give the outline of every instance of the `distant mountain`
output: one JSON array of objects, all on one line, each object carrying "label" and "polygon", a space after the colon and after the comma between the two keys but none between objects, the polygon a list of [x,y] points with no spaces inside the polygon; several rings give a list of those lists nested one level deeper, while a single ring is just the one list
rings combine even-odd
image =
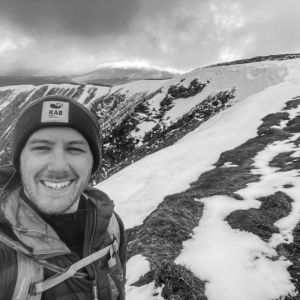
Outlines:
[{"label": "distant mountain", "polygon": [[91,84],[103,86],[113,86],[139,80],[159,80],[170,79],[177,75],[176,73],[172,73],[168,71],[151,68],[138,68],[104,67],[88,73],[73,75],[53,75],[54,71],[48,71],[52,74],[47,76],[47,71],[42,72],[35,69],[19,69],[0,75],[0,86],[21,85],[32,84],[32,85],[55,84],[69,83],[74,84]]},{"label": "distant mountain", "polygon": [[80,75],[72,76],[73,80],[79,83],[84,83],[106,85],[111,85],[111,86],[139,80],[147,80],[152,79],[156,80],[169,79],[173,78],[176,74],[168,71],[160,70],[153,68],[134,68],[108,67],[104,67],[91,72]]},{"label": "distant mountain", "polygon": [[46,84],[53,84],[70,83],[75,84],[77,83],[70,78],[71,77],[65,76],[40,76],[18,75],[5,75],[1,76],[0,74],[0,85],[1,87],[5,86],[20,85],[34,85],[36,86]]}]

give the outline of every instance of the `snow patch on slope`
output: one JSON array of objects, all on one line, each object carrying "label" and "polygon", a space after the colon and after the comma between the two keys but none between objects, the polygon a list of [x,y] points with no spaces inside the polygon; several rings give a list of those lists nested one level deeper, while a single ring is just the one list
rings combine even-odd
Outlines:
[{"label": "snow patch on slope", "polygon": [[282,259],[272,261],[270,257],[276,256],[277,252],[271,247],[254,234],[245,231],[233,230],[228,223],[223,220],[233,211],[243,209],[258,208],[260,204],[258,201],[252,200],[239,201],[225,196],[215,196],[200,200],[206,205],[198,227],[194,230],[194,234],[192,238],[184,243],[184,251],[176,260],[176,262],[186,265],[200,278],[208,282],[206,285],[206,295],[209,300],[265,300],[276,299],[285,294],[292,292],[294,287],[290,281],[290,276],[286,269],[291,263]]}]

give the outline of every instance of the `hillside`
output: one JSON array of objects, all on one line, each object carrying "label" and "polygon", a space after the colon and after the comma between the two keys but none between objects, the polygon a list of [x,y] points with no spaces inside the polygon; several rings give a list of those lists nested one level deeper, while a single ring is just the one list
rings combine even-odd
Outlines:
[{"label": "hillside", "polygon": [[[208,81],[216,83],[218,87],[233,87],[230,83],[235,82],[235,95],[230,106],[170,146],[142,159],[102,182],[99,187],[111,195],[128,228],[130,257],[128,264],[129,275],[127,289],[128,299],[198,299],[221,300],[299,299],[299,206],[298,159],[300,97],[299,93],[300,67],[300,60],[278,63],[267,62],[243,65],[217,67],[205,72]],[[216,82],[216,74],[221,76]],[[193,99],[200,98],[200,93]]]},{"label": "hillside", "polygon": [[0,87],[0,164],[7,162],[10,148],[9,141],[13,123],[20,110],[26,104],[43,95],[60,94],[71,96],[84,104],[97,114],[103,137],[104,170],[92,179],[97,186],[109,194],[115,202],[117,211],[124,219],[129,241],[129,254],[127,284],[127,299],[179,299],[244,300],[299,299],[300,281],[299,249],[300,238],[299,166],[300,96],[300,58],[267,60],[257,62],[218,66],[200,69],[165,80],[142,80],[112,87],[78,84],[57,84],[10,86]]}]

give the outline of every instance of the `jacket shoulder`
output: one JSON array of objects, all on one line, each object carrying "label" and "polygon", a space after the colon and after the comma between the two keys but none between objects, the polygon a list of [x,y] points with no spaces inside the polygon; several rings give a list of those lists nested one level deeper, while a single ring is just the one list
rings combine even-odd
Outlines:
[{"label": "jacket shoulder", "polygon": [[18,271],[17,260],[17,253],[11,248],[5,244],[1,242],[0,243],[0,266],[1,264],[0,273],[0,289],[1,291],[0,296],[0,300],[4,300],[11,299],[13,294],[17,278]]},{"label": "jacket shoulder", "polygon": [[0,188],[1,192],[11,190],[21,185],[21,180],[20,175],[15,169],[13,165],[9,164],[5,165],[0,166]]},{"label": "jacket shoulder", "polygon": [[107,194],[99,189],[91,187],[87,187],[84,192],[84,194],[90,198],[90,199],[98,201],[109,202],[113,202]]}]

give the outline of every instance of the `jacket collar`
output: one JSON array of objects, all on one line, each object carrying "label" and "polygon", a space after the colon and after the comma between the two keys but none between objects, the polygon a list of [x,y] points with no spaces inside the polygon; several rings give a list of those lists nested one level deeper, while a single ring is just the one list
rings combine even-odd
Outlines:
[{"label": "jacket collar", "polygon": [[[59,255],[71,253],[70,249],[61,241],[54,229],[41,218],[20,196],[20,191],[23,187],[18,187],[12,191],[3,195],[0,205],[0,212],[8,222],[12,230],[22,244],[25,245],[31,249],[33,256],[43,259],[53,257]],[[83,194],[92,204],[93,210],[96,210],[100,219],[105,220],[101,227],[96,229],[101,231],[106,230],[109,220],[113,212],[114,204],[106,194],[99,190],[89,187],[87,187]],[[101,225],[97,222],[99,227]]]},{"label": "jacket collar", "polygon": [[1,202],[1,207],[2,213],[11,226],[11,228],[21,243],[32,249],[33,256],[40,258],[46,258],[64,254],[70,253],[69,249],[59,238],[55,231],[20,197],[20,188],[17,188],[6,196]]}]

